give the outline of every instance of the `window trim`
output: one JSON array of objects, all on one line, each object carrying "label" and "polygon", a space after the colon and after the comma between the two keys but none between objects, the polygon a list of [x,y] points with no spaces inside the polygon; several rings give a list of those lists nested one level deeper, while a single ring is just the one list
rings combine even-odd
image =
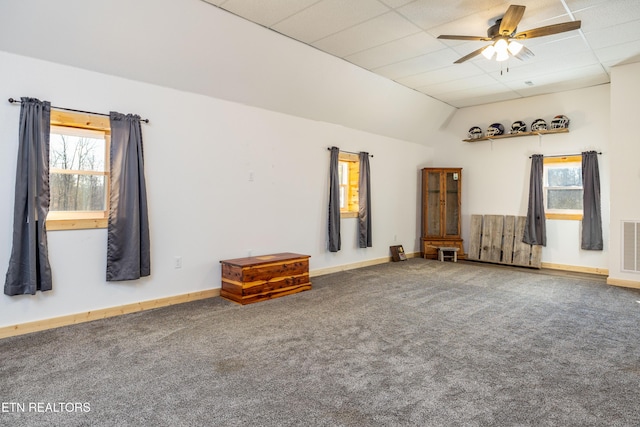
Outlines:
[{"label": "window trim", "polygon": [[347,190],[345,195],[346,207],[344,208],[340,207],[340,214],[341,218],[357,218],[359,213],[359,156],[358,154],[343,152],[339,152],[339,165],[346,163],[348,164],[349,172],[349,182],[344,186]]},{"label": "window trim", "polygon": [[108,224],[108,220],[110,199],[110,173],[109,169],[110,159],[110,138],[111,130],[109,117],[106,116],[51,109],[50,123],[51,127],[58,127],[73,128],[101,132],[105,137],[105,172],[93,171],[87,174],[105,176],[106,205],[104,211],[50,211],[47,216],[46,225],[47,231],[82,229],[107,228]]},{"label": "window trim", "polygon": [[[547,191],[548,187],[544,185],[546,181],[547,165],[551,165],[569,163],[582,163],[582,155],[576,155],[574,156],[550,157],[545,157],[543,160],[544,174],[545,176],[543,184],[543,191],[545,211],[545,215],[546,219],[559,220],[583,220],[583,211],[573,210],[564,210],[567,212],[558,212],[558,210],[553,210],[549,212],[547,208]],[[583,190],[583,187],[579,188]]]}]

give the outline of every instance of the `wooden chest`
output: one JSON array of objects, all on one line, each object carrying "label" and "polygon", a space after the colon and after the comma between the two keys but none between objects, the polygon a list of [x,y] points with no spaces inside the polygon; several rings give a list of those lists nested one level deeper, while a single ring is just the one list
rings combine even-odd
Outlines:
[{"label": "wooden chest", "polygon": [[222,297],[241,304],[248,304],[291,294],[311,289],[311,284],[309,280],[309,255],[305,255],[293,253],[279,253],[267,255],[226,260],[221,260],[222,280],[221,293]]}]

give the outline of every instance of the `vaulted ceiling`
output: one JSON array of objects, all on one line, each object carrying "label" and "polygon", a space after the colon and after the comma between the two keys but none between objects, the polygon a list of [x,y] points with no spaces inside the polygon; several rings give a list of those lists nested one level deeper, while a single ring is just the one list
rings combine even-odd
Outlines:
[{"label": "vaulted ceiling", "polygon": [[461,64],[453,64],[456,60],[489,43],[481,41],[442,40],[436,37],[444,34],[486,36],[488,28],[501,18],[511,3],[499,0],[203,0],[227,11],[342,59],[455,107],[464,107],[609,83],[610,68],[618,64],[640,61],[640,0],[517,0],[515,4],[527,6],[524,15],[518,26],[519,31],[570,21],[581,20],[582,24],[579,30],[526,40],[521,42],[536,55],[523,61],[513,58],[503,62],[490,61],[479,55]]}]

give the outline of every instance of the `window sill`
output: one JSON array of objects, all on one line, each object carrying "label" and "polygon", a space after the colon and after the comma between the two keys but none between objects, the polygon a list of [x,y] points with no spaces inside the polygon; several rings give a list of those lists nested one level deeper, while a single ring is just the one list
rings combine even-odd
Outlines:
[{"label": "window sill", "polygon": [[581,214],[566,214],[550,213],[546,213],[545,215],[546,219],[559,220],[577,220],[579,221],[583,219],[583,215]]},{"label": "window sill", "polygon": [[341,218],[357,218],[358,216],[358,212],[341,212]]},{"label": "window sill", "polygon": [[80,219],[50,219],[46,221],[46,231],[67,230],[92,229],[103,228],[107,228],[108,224],[108,218],[96,218],[92,219],[86,218]]}]

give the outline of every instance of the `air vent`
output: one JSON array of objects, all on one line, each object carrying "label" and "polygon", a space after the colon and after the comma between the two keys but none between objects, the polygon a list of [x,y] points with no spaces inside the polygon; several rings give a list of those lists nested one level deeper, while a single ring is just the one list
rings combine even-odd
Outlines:
[{"label": "air vent", "polygon": [[622,260],[623,264],[621,269],[625,271],[640,272],[640,221],[622,221],[622,249],[623,253]]}]

